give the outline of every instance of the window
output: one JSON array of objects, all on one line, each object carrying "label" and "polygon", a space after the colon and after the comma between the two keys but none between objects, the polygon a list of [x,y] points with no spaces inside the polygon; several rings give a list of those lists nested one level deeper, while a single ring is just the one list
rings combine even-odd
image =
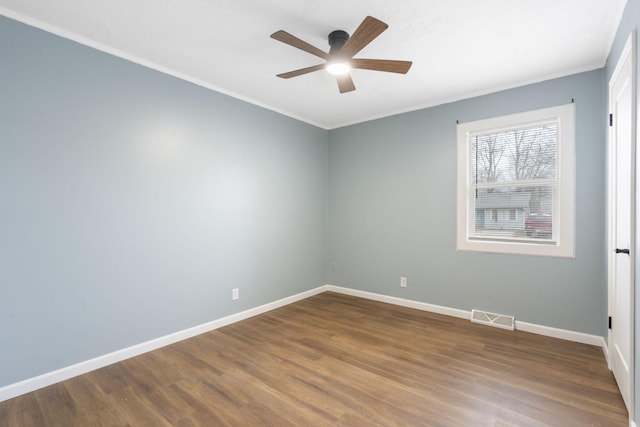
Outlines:
[{"label": "window", "polygon": [[574,216],[575,206],[574,183],[574,103],[561,106],[460,124],[457,128],[458,169],[457,200],[457,250],[569,257],[574,257]]}]

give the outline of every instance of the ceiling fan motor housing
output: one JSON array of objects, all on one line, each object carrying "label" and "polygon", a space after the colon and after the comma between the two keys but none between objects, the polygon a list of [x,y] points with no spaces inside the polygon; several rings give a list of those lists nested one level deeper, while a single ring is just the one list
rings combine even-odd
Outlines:
[{"label": "ceiling fan motor housing", "polygon": [[330,46],[330,50],[329,54],[332,55],[337,53],[342,48],[349,38],[349,34],[342,30],[337,30],[330,33],[328,37],[328,41]]}]

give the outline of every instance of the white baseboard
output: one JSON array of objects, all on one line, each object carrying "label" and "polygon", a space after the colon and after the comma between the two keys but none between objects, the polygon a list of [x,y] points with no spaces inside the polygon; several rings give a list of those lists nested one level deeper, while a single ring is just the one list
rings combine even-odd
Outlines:
[{"label": "white baseboard", "polygon": [[603,336],[602,338],[601,345],[605,359],[606,363],[607,363],[607,367],[611,370],[609,358],[609,350],[607,342],[605,338]]},{"label": "white baseboard", "polygon": [[451,308],[422,302],[395,297],[363,291],[347,288],[330,285],[326,285],[325,290],[363,298],[392,304],[410,308],[461,318],[470,319],[470,312],[468,311]]},{"label": "white baseboard", "polygon": [[[457,309],[394,297],[330,285],[326,285],[326,290],[393,304],[411,308],[467,319],[471,318],[471,311]],[[523,331],[556,338],[602,347],[606,350],[606,343],[604,337],[534,324],[516,320],[515,325],[515,329]]]},{"label": "white baseboard", "polygon": [[127,359],[219,328],[290,304],[325,291],[326,285],[250,309],[190,328],[110,353],[82,362],[9,385],[0,388],[0,402],[19,396],[74,377]]},{"label": "white baseboard", "polygon": [[[0,388],[0,402],[19,396],[74,377],[127,359],[219,328],[290,304],[326,291],[330,291],[410,308],[466,319],[470,319],[471,312],[463,310],[395,297],[331,285],[324,285],[314,289],[269,303],[209,322],[101,356],[29,379]],[[606,343],[603,337],[538,325],[525,322],[516,321],[516,329],[543,335],[602,347],[606,358],[608,357]]]},{"label": "white baseboard", "polygon": [[604,346],[604,338],[600,336],[588,334],[567,330],[529,323],[516,320],[516,329],[523,331],[551,337],[558,338],[570,341],[592,345],[600,347]]}]

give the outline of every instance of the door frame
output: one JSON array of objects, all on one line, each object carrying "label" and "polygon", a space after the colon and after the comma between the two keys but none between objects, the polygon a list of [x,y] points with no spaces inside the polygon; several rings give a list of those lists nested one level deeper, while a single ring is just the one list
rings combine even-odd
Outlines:
[{"label": "door frame", "polygon": [[[640,259],[636,251],[636,232],[636,224],[640,219],[640,209],[636,209],[636,204],[639,199],[636,195],[636,189],[640,187],[640,177],[636,172],[636,165],[640,164],[640,150],[636,150],[637,137],[637,86],[636,31],[632,31],[629,36],[608,83],[608,109],[611,114],[612,95],[611,84],[621,71],[623,65],[627,59],[631,61],[632,66],[631,75],[631,89],[632,93],[631,110],[632,129],[631,136],[631,158],[636,160],[631,162],[630,177],[631,195],[630,254],[630,290],[631,294],[630,323],[630,351],[629,382],[630,386],[628,407],[630,423],[635,419],[635,279],[635,268]],[[614,127],[609,126],[608,133],[608,179],[607,214],[608,254],[607,258],[608,278],[608,315],[612,316],[612,306],[615,277],[615,236],[616,200],[614,196],[616,189],[615,171],[616,153],[616,148],[613,143],[614,133]],[[613,351],[611,337],[611,329],[608,329],[607,342],[607,360],[609,369],[612,369],[610,356]]]}]

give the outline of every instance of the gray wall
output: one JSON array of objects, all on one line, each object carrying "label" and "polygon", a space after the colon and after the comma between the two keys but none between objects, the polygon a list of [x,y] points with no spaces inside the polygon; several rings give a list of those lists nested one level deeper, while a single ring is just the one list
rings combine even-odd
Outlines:
[{"label": "gray wall", "polygon": [[[328,277],[331,284],[466,310],[473,308],[514,315],[518,320],[597,335],[606,335],[605,145],[604,130],[603,72],[598,70],[330,131],[329,136],[329,234]],[[456,121],[464,122],[568,103],[574,98],[576,105],[576,259],[488,254],[456,251]],[[408,288],[399,288],[400,276],[407,276]]]},{"label": "gray wall", "polygon": [[[605,103],[608,103],[608,83],[616,66],[625,45],[630,34],[634,31],[640,31],[640,0],[628,0],[626,7],[605,67]],[[634,383],[635,395],[635,406],[636,410],[633,418],[636,423],[640,422],[638,411],[640,407],[640,296],[640,292],[636,291],[636,300],[635,305],[636,309],[635,340],[635,379]],[[637,187],[636,204],[636,249],[640,246],[640,205],[640,186]],[[640,252],[636,250],[636,277],[640,277]],[[636,68],[640,70],[640,47],[636,52],[636,58],[638,62]],[[637,85],[637,100],[640,101],[640,85]],[[640,174],[640,164],[636,164],[636,175]],[[640,103],[636,106],[638,114],[640,114]]]},{"label": "gray wall", "polygon": [[[325,284],[326,238],[327,131],[322,130],[0,17],[0,387],[294,294]],[[240,287],[240,301],[231,302],[231,288]]]}]

